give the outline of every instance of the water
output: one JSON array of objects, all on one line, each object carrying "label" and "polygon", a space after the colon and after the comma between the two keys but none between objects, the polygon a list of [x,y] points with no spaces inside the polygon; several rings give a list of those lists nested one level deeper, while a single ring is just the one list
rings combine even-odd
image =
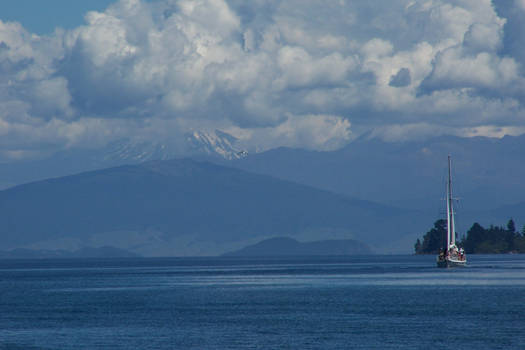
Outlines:
[{"label": "water", "polygon": [[230,259],[205,258],[179,259],[4,260],[0,262],[0,349],[400,349],[442,348],[481,349],[525,349],[525,255],[501,255],[497,256],[470,256],[468,269],[436,269],[434,256],[376,256],[344,258]]}]

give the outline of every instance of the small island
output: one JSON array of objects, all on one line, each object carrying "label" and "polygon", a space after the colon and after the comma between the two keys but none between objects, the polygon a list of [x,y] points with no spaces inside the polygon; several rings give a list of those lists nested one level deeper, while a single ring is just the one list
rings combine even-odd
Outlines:
[{"label": "small island", "polygon": [[[506,227],[490,225],[490,228],[485,228],[476,222],[457,243],[458,247],[463,248],[467,254],[492,254],[515,253],[525,253],[525,225],[521,232],[517,232],[513,219],[509,219]],[[425,234],[422,241],[418,238],[414,246],[415,254],[437,254],[446,245],[445,240],[447,229],[447,222],[443,218],[434,222],[434,227]]]}]

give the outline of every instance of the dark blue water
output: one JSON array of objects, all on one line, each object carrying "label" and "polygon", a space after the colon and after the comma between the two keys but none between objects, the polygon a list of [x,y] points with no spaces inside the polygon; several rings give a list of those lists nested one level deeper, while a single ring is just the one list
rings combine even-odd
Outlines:
[{"label": "dark blue water", "polygon": [[0,349],[400,349],[525,349],[525,255],[505,255],[501,256],[469,256],[470,267],[463,269],[436,269],[434,256],[376,256],[349,258],[300,259],[294,258],[273,260],[196,258],[192,259],[54,260],[0,261]]}]

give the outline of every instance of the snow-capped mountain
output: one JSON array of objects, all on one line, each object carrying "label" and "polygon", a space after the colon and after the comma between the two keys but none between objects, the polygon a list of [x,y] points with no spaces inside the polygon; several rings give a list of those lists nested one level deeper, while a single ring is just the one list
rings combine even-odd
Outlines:
[{"label": "snow-capped mountain", "polygon": [[106,162],[121,162],[138,163],[151,160],[166,160],[171,159],[185,155],[215,157],[228,160],[244,158],[248,153],[245,151],[236,148],[237,138],[225,132],[218,130],[212,132],[196,131],[190,132],[184,135],[184,140],[164,140],[156,141],[146,140],[140,141],[128,139],[124,139],[111,143],[104,149],[102,158]]},{"label": "snow-capped mountain", "polygon": [[107,145],[102,154],[103,160],[107,162],[116,161],[124,161],[132,163],[137,163],[152,160],[166,160],[174,158],[177,156],[177,152],[172,148],[163,143],[147,141],[139,141],[139,142],[128,139],[123,139],[109,144]]},{"label": "snow-capped mountain", "polygon": [[47,178],[74,174],[81,172],[112,167],[127,164],[137,164],[148,161],[157,160],[168,160],[178,158],[191,157],[203,160],[221,160],[226,161],[237,160],[245,157],[249,154],[237,146],[237,138],[225,132],[216,130],[211,132],[199,131],[193,131],[171,139],[165,138],[157,140],[127,138],[114,141],[101,148],[85,149],[71,149],[55,153],[47,158],[38,160],[22,161],[0,164],[0,190],[24,183],[41,180]]},{"label": "snow-capped mountain", "polygon": [[186,140],[191,149],[191,151],[197,155],[202,155],[219,156],[222,158],[229,160],[242,158],[246,156],[247,152],[236,147],[238,139],[228,133],[218,130],[211,133],[200,131],[196,131],[186,134]]}]

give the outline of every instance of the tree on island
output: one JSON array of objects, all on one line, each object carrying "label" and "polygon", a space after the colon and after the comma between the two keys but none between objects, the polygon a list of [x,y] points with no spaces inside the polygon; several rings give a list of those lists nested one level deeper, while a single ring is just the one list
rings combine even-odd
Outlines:
[{"label": "tree on island", "polygon": [[415,246],[414,244],[414,249],[416,253],[417,255],[420,250],[421,252],[421,249],[422,245],[420,240],[419,237],[416,241]]},{"label": "tree on island", "polygon": [[470,253],[474,252],[474,248],[480,244],[480,243],[485,241],[489,239],[488,231],[480,225],[477,221],[469,230],[465,238],[462,243],[466,252]]},{"label": "tree on island", "polygon": [[[496,254],[513,252],[516,253],[525,253],[525,226],[521,234],[516,231],[516,225],[512,218],[511,218],[505,227],[492,225],[486,229],[478,223],[474,223],[465,236],[458,242],[458,246],[463,247],[468,254]],[[446,220],[437,220],[434,227],[424,235],[422,244],[418,238],[414,247],[416,254],[436,254],[440,248],[444,248],[445,243],[443,242],[446,236]]]},{"label": "tree on island", "polygon": [[445,240],[447,229],[447,225],[446,220],[440,219],[434,223],[434,227],[427,232],[423,238],[422,244],[418,238],[415,245],[415,250],[416,254],[437,254],[440,249],[444,249],[445,245],[446,245]]},{"label": "tree on island", "polygon": [[515,224],[512,218],[508,221],[507,226],[507,231],[514,233],[516,233],[516,229]]},{"label": "tree on island", "polygon": [[516,239],[519,235],[516,231],[515,223],[514,222],[512,218],[508,221],[507,225],[507,229],[505,235],[505,239],[509,251],[516,251]]}]

